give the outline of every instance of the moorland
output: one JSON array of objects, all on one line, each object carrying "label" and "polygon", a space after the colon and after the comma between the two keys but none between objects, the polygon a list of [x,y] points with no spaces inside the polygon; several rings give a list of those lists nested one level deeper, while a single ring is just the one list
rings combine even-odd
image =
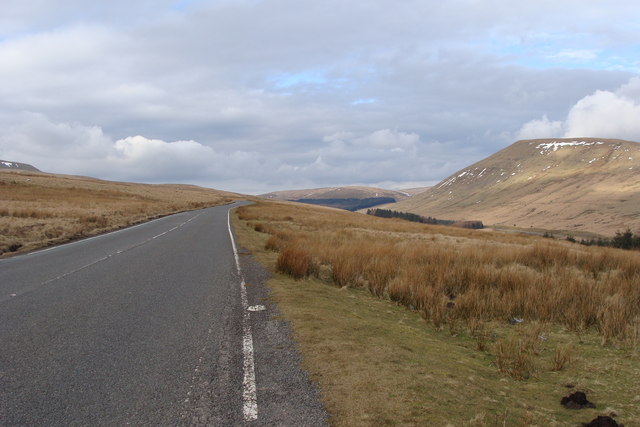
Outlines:
[{"label": "moorland", "polygon": [[[560,239],[423,224],[289,203],[262,202],[238,209],[236,228],[242,243],[273,271],[272,292],[285,317],[291,320],[308,369],[319,384],[335,425],[426,425],[580,425],[600,415],[610,415],[629,426],[640,422],[640,252],[608,248],[588,247]],[[576,391],[584,391],[596,408],[570,410],[560,405],[561,399]]]},{"label": "moorland", "polygon": [[18,171],[3,169],[0,173],[0,256],[5,256],[87,237],[125,227],[162,216],[187,210],[191,210],[230,202],[238,198],[237,194],[187,185],[156,185],[106,181],[85,177],[50,174],[24,170]]}]

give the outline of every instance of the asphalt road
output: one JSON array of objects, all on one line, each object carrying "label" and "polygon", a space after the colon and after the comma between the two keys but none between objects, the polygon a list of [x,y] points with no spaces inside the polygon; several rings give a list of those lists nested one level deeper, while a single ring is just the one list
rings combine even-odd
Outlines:
[{"label": "asphalt road", "polygon": [[287,425],[326,425],[328,419],[318,399],[318,393],[299,366],[299,358],[286,323],[277,316],[277,308],[268,303],[264,282],[268,275],[239,247],[235,256],[227,221],[228,205],[203,210],[178,214],[98,237],[0,261],[0,425]]}]

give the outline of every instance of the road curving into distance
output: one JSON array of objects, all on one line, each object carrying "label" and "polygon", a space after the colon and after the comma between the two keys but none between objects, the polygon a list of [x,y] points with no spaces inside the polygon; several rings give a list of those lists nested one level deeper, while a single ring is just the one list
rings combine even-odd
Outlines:
[{"label": "road curving into distance", "polygon": [[[274,316],[277,308],[267,302],[266,273],[241,251],[235,255],[226,214],[233,205],[177,214],[112,233],[0,261],[0,425],[327,425],[326,416],[315,389],[299,366],[299,360],[286,323]],[[246,372],[253,369],[253,384]],[[247,349],[247,330],[252,345]]]}]

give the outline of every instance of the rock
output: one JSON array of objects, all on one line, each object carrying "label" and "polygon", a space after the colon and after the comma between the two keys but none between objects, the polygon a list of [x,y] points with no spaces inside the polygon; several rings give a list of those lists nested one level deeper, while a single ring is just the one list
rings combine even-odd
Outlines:
[{"label": "rock", "polygon": [[562,398],[561,403],[565,408],[570,409],[574,409],[595,408],[595,405],[587,400],[585,392],[577,391],[570,395]]}]

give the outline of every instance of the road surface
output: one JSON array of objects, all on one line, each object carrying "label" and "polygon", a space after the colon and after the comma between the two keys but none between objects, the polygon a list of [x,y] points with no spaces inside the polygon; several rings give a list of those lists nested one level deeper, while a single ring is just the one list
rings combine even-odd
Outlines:
[{"label": "road surface", "polygon": [[226,205],[203,210],[177,214],[106,235],[0,261],[0,425],[326,425],[326,415],[318,400],[318,393],[299,366],[299,360],[286,323],[276,318],[277,308],[266,302],[265,272],[231,242]]}]

